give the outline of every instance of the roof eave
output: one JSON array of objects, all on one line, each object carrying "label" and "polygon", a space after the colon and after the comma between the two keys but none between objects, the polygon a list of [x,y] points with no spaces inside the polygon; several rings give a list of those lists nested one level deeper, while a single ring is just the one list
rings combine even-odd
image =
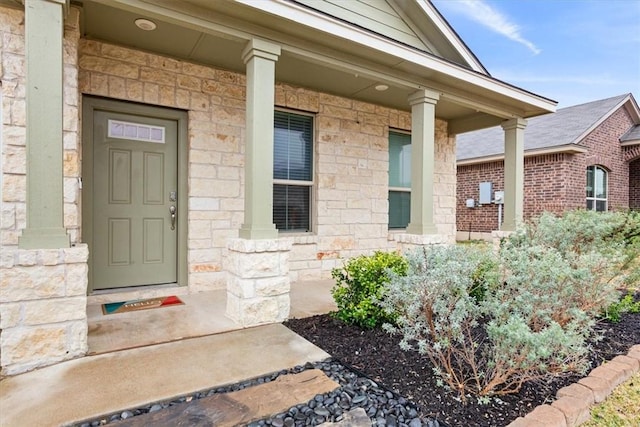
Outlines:
[{"label": "roof eave", "polygon": [[[374,33],[318,12],[298,4],[283,0],[266,1],[242,0],[235,0],[239,3],[288,20],[294,20],[300,24],[337,36],[341,39],[353,42],[387,55],[391,55],[406,62],[423,69],[425,73],[435,73],[452,79],[454,84],[446,86],[460,87],[460,92],[465,92],[464,85],[492,92],[502,98],[502,102],[520,104],[520,108],[514,108],[512,112],[502,111],[503,118],[524,117],[531,117],[555,111],[557,102],[494,78],[484,73],[467,68]],[[447,92],[448,87],[440,88],[434,83],[433,90]],[[422,82],[414,82],[414,86],[421,87]]]},{"label": "roof eave", "polygon": [[[540,148],[525,150],[524,157],[533,157],[542,155],[563,153],[568,154],[579,154],[588,152],[587,148],[574,144],[566,144],[561,146]],[[457,166],[462,166],[486,163],[494,162],[504,160],[504,154],[496,154],[492,155],[458,160],[456,163]]]}]

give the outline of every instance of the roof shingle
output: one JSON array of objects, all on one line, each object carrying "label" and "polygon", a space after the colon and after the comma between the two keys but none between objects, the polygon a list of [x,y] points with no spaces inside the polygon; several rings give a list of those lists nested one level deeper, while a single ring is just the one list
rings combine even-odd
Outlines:
[{"label": "roof shingle", "polygon": [[[525,150],[548,148],[571,144],[578,144],[583,135],[629,96],[630,93],[561,109],[554,113],[536,117],[529,119],[525,132]],[[504,154],[504,130],[500,126],[457,135],[457,161],[496,155]],[[640,133],[640,128],[634,131]],[[635,136],[640,139],[640,134]]]}]

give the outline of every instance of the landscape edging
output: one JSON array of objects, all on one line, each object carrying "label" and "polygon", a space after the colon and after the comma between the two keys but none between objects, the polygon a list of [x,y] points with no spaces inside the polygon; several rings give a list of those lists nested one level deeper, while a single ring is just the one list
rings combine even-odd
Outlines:
[{"label": "landscape edging", "polygon": [[640,371],[640,343],[631,347],[626,356],[622,355],[614,358],[593,369],[588,376],[569,386],[561,388],[556,394],[557,400],[549,404],[540,405],[524,417],[519,417],[506,427],[576,427],[591,419],[590,410],[592,406],[605,400],[619,384],[623,383]]}]

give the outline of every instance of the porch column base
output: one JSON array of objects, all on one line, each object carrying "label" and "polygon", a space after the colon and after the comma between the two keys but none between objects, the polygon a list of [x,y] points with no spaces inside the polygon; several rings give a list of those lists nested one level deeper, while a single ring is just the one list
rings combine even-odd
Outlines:
[{"label": "porch column base", "polygon": [[263,239],[259,240],[239,239],[230,239],[227,244],[228,254],[226,262],[228,275],[226,315],[232,320],[244,327],[281,322],[288,318],[290,310],[289,254],[293,243],[291,239]]},{"label": "porch column base", "polygon": [[87,294],[88,276],[88,248],[86,244],[81,244],[75,247],[59,249],[15,250],[3,250],[0,259],[0,286],[3,290],[0,305],[1,328],[0,333],[0,355],[2,374],[13,375],[86,355],[88,348]]},{"label": "porch column base", "polygon": [[394,234],[393,237],[398,244],[398,248],[402,253],[421,247],[435,245],[446,245],[455,243],[455,237],[442,234],[425,234],[421,235],[406,233],[402,233],[400,234]]}]

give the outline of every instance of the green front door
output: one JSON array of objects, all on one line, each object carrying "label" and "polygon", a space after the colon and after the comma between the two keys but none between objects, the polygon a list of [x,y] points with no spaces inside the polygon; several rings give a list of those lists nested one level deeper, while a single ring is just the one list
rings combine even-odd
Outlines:
[{"label": "green front door", "polygon": [[134,286],[173,283],[177,283],[178,187],[177,159],[178,121],[97,109],[93,109],[92,158],[88,170],[92,177],[90,266],[93,290]]}]

